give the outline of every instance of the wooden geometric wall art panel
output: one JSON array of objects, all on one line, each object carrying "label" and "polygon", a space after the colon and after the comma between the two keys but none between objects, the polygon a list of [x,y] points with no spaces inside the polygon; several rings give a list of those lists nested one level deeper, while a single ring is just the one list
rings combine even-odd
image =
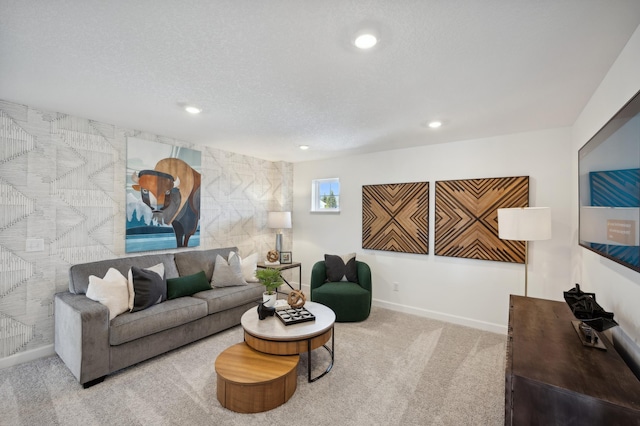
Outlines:
[{"label": "wooden geometric wall art panel", "polygon": [[363,249],[367,249],[420,254],[428,254],[428,224],[429,186],[428,182],[372,185],[364,185],[362,190],[363,208],[363,220],[362,243]]},{"label": "wooden geometric wall art panel", "polygon": [[436,181],[435,208],[435,255],[519,263],[524,263],[525,250],[524,241],[501,240],[498,236],[497,210],[501,208],[528,207],[529,183],[529,176],[515,177],[441,181]]}]

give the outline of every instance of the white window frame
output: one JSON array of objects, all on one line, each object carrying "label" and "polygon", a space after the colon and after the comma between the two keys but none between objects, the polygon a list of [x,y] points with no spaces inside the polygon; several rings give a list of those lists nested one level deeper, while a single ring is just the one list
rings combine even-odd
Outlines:
[{"label": "white window frame", "polygon": [[[326,213],[333,213],[340,212],[340,183],[339,178],[326,178],[324,179],[316,179],[312,180],[312,191],[311,208],[311,212]],[[324,194],[322,194],[320,189],[322,184],[337,184],[338,191],[337,198],[337,208],[327,208],[323,206],[321,199]]]}]

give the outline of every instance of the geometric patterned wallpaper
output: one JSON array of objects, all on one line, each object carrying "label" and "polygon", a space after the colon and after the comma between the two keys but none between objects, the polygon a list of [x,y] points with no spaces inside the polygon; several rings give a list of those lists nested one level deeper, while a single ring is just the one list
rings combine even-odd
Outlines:
[{"label": "geometric patterned wallpaper", "polygon": [[[53,344],[53,294],[68,289],[68,267],[73,264],[124,256],[126,210],[125,206],[126,138],[133,137],[202,151],[201,220],[201,249],[229,246],[237,246],[243,256],[257,251],[261,257],[273,245],[274,231],[266,227],[267,212],[274,210],[292,211],[293,164],[284,162],[273,162],[192,144],[182,141],[59,113],[42,111],[25,106],[0,100],[0,358]],[[44,239],[44,251],[27,251],[27,240]],[[290,229],[285,231],[284,243],[292,241]]]}]

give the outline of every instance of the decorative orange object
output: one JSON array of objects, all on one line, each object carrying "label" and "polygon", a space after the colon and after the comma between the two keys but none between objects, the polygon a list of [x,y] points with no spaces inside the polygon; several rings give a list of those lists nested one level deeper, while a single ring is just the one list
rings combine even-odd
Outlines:
[{"label": "decorative orange object", "polygon": [[306,297],[301,290],[294,290],[289,293],[287,300],[287,302],[291,307],[296,308],[300,308],[304,305],[306,301]]},{"label": "decorative orange object", "polygon": [[279,260],[279,253],[275,250],[269,250],[267,254],[267,260],[270,262],[275,262]]}]

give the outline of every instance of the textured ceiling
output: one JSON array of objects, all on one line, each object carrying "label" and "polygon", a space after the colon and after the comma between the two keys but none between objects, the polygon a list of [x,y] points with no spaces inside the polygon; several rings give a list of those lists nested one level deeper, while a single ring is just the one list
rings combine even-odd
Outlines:
[{"label": "textured ceiling", "polygon": [[[0,0],[0,98],[42,109],[62,112],[271,160],[300,161],[573,125],[572,124],[640,22],[640,0],[550,0],[528,1],[490,0],[280,0],[260,1],[238,0],[146,0],[124,1],[82,0]],[[359,51],[350,43],[355,34],[365,27],[378,33],[380,44],[368,51]],[[180,103],[193,103],[205,109],[199,116],[190,116],[179,107]],[[439,118],[445,125],[434,131],[425,126],[426,121]],[[297,149],[302,143],[311,147],[307,152]]]}]

